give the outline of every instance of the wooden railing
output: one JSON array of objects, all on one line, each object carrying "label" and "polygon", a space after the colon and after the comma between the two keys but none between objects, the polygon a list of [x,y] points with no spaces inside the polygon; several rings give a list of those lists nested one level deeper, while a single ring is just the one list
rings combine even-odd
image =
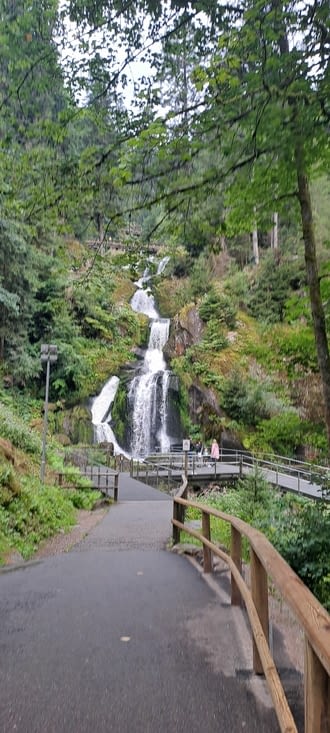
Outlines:
[{"label": "wooden railing", "polygon": [[[239,605],[244,601],[253,633],[253,668],[255,673],[265,675],[282,733],[297,733],[297,729],[290,709],[268,644],[269,626],[268,593],[268,577],[291,609],[304,633],[305,643],[304,676],[305,704],[305,733],[330,733],[330,616],[309,590],[261,532],[239,519],[207,506],[186,499],[187,482],[185,478],[179,493],[174,497],[173,514],[173,539],[175,543],[180,542],[180,532],[184,531],[201,541],[203,545],[204,573],[212,573],[212,554],[216,555],[224,561],[230,569],[231,579],[231,605]],[[231,548],[228,554],[212,542],[210,520],[211,515],[231,525]],[[202,513],[202,532],[193,529],[185,524],[184,516],[186,507],[193,507]],[[242,536],[247,539],[250,551],[250,589],[242,577]]]},{"label": "wooden railing", "polygon": [[[114,471],[104,466],[87,466],[83,471],[82,475],[91,482],[91,488],[99,491],[107,497],[113,496],[114,501],[117,502],[118,498],[118,484],[119,476],[118,471]],[[79,476],[75,476],[65,471],[56,473],[57,484],[60,488],[67,489],[83,489],[85,488],[79,480]]]}]

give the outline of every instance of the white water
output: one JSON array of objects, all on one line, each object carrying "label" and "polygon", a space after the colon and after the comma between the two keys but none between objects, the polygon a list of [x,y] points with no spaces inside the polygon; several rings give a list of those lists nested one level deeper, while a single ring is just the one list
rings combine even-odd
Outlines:
[{"label": "white water", "polygon": [[163,452],[169,449],[170,440],[166,430],[167,402],[169,375],[163,355],[163,349],[168,339],[170,320],[157,318],[151,321],[149,344],[145,356],[141,372],[134,377],[130,386],[128,397],[132,407],[132,454],[138,456],[142,456],[154,451],[156,445]]},{"label": "white water", "polygon": [[142,313],[151,318],[158,318],[158,313],[155,308],[155,303],[154,298],[150,292],[150,288],[146,289],[141,288],[136,291],[131,301],[131,306],[134,311]]},{"label": "white water", "polygon": [[[138,457],[146,455],[157,448],[162,452],[168,451],[170,447],[170,438],[166,429],[168,410],[168,390],[170,373],[166,368],[166,364],[163,354],[163,349],[168,339],[169,333],[170,320],[160,318],[155,306],[155,301],[150,289],[146,284],[152,277],[148,268],[136,284],[137,290],[131,301],[131,306],[134,311],[145,314],[150,320],[150,333],[149,342],[142,366],[130,384],[128,399],[132,407],[132,437],[130,451],[133,456]],[[115,397],[119,382],[118,377],[111,377],[103,388],[100,394],[94,399],[92,407],[92,421],[95,428],[95,437],[97,442],[113,442],[115,453],[125,453],[119,445],[109,424],[111,417],[110,409]],[[164,257],[158,265],[157,276],[163,272],[170,258]]]},{"label": "white water", "polygon": [[94,427],[96,443],[107,442],[112,443],[114,447],[114,453],[117,454],[121,453],[125,455],[125,453],[119,445],[111,428],[109,423],[111,419],[111,414],[110,409],[115,398],[119,383],[119,378],[116,376],[112,376],[102,389],[99,395],[94,398],[91,409],[92,417],[92,423]]}]

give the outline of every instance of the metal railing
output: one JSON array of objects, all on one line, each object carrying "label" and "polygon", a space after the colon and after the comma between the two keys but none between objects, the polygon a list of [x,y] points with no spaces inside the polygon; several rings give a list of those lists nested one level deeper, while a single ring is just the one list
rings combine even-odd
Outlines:
[{"label": "metal railing", "polygon": [[[173,539],[175,543],[180,542],[180,532],[184,531],[201,541],[203,548],[204,573],[212,573],[212,556],[216,555],[226,563],[230,571],[231,579],[231,605],[239,605],[244,602],[250,621],[253,637],[253,669],[256,674],[265,674],[274,707],[282,733],[297,733],[297,729],[274,662],[270,650],[268,641],[269,635],[268,578],[291,609],[304,633],[305,643],[304,677],[305,703],[305,733],[330,733],[330,616],[263,534],[241,520],[205,505],[185,499],[187,480],[185,479],[180,491],[174,498],[173,509]],[[225,552],[212,542],[210,516],[223,520],[231,525],[231,545],[230,552]],[[242,537],[248,541],[250,552],[250,588],[245,582],[242,576]],[[202,515],[202,530],[198,531],[185,524],[185,509],[191,507],[200,511]]]},{"label": "metal railing", "polygon": [[156,464],[148,461],[131,459],[130,464],[130,476],[135,479],[140,481],[157,489],[162,490],[168,493],[176,493],[182,480],[182,473],[180,472],[175,476],[170,466],[165,464],[160,463]]},{"label": "metal railing", "polygon": [[[174,471],[184,471],[190,477],[202,477],[208,475],[221,479],[227,479],[229,471],[225,471],[223,467],[233,467],[232,478],[238,478],[248,474],[253,470],[260,469],[268,481],[282,490],[300,493],[315,499],[328,498],[327,491],[330,486],[330,467],[322,466],[296,460],[273,454],[252,454],[246,451],[221,449],[219,461],[213,461],[209,455],[200,455],[193,452],[178,452],[163,454],[153,454],[147,457],[147,461]],[[289,476],[293,479],[291,483],[286,480]]]}]

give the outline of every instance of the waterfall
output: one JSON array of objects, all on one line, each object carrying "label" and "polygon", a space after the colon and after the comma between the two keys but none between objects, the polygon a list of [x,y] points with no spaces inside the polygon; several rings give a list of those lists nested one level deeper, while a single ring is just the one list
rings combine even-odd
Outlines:
[{"label": "waterfall", "polygon": [[[132,415],[131,436],[131,451],[134,456],[144,456],[158,449],[162,452],[168,451],[170,447],[170,438],[167,432],[168,398],[168,390],[170,373],[167,369],[163,354],[163,349],[168,339],[170,323],[169,319],[160,318],[155,306],[155,302],[149,286],[145,287],[151,278],[150,271],[146,269],[143,276],[136,284],[138,289],[131,300],[131,306],[135,311],[140,312],[148,316],[150,320],[150,336],[142,367],[137,372],[130,385],[128,399]],[[164,257],[158,265],[156,275],[162,274],[170,257]]]},{"label": "waterfall", "polygon": [[[170,450],[171,439],[167,428],[169,413],[168,396],[171,372],[166,368],[166,364],[163,354],[163,349],[169,337],[170,320],[160,317],[155,305],[155,301],[148,283],[153,277],[148,268],[136,283],[137,289],[131,300],[131,306],[134,311],[145,314],[150,320],[150,334],[149,341],[142,365],[138,367],[135,375],[131,381],[128,391],[128,401],[130,416],[130,433],[131,437],[129,451],[133,457],[142,457],[156,450],[163,452]],[[94,400],[92,406],[92,420],[95,432],[95,438],[97,442],[108,441],[113,443],[115,452],[125,453],[119,445],[109,424],[111,417],[110,409],[115,397],[119,382],[118,377],[111,377],[100,393]],[[156,274],[160,275],[164,270],[170,257],[164,257],[158,265]]]},{"label": "waterfall", "polygon": [[169,319],[156,318],[151,323],[149,343],[141,371],[133,379],[130,386],[128,397],[132,412],[132,455],[142,456],[154,451],[158,447],[162,453],[169,449],[170,443],[166,428],[169,374],[163,355],[163,349],[169,336]]},{"label": "waterfall", "polygon": [[98,396],[94,398],[91,407],[92,419],[92,423],[94,427],[94,435],[96,443],[108,442],[113,444],[114,448],[114,453],[125,453],[119,445],[111,428],[109,423],[111,419],[111,414],[110,410],[116,395],[119,383],[119,378],[116,376],[112,376],[106,383]]}]

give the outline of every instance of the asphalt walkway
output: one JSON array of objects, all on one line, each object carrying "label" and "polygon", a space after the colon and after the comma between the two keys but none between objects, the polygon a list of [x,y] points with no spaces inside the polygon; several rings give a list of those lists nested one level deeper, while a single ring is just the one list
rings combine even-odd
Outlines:
[{"label": "asphalt walkway", "polygon": [[278,733],[278,727],[264,681],[251,674],[251,641],[241,610],[230,608],[228,596],[217,593],[186,558],[166,550],[171,531],[172,500],[166,495],[121,474],[119,488],[119,503],[112,506],[102,522],[71,552],[19,567],[0,574],[0,733],[149,733],[215,733]]}]

